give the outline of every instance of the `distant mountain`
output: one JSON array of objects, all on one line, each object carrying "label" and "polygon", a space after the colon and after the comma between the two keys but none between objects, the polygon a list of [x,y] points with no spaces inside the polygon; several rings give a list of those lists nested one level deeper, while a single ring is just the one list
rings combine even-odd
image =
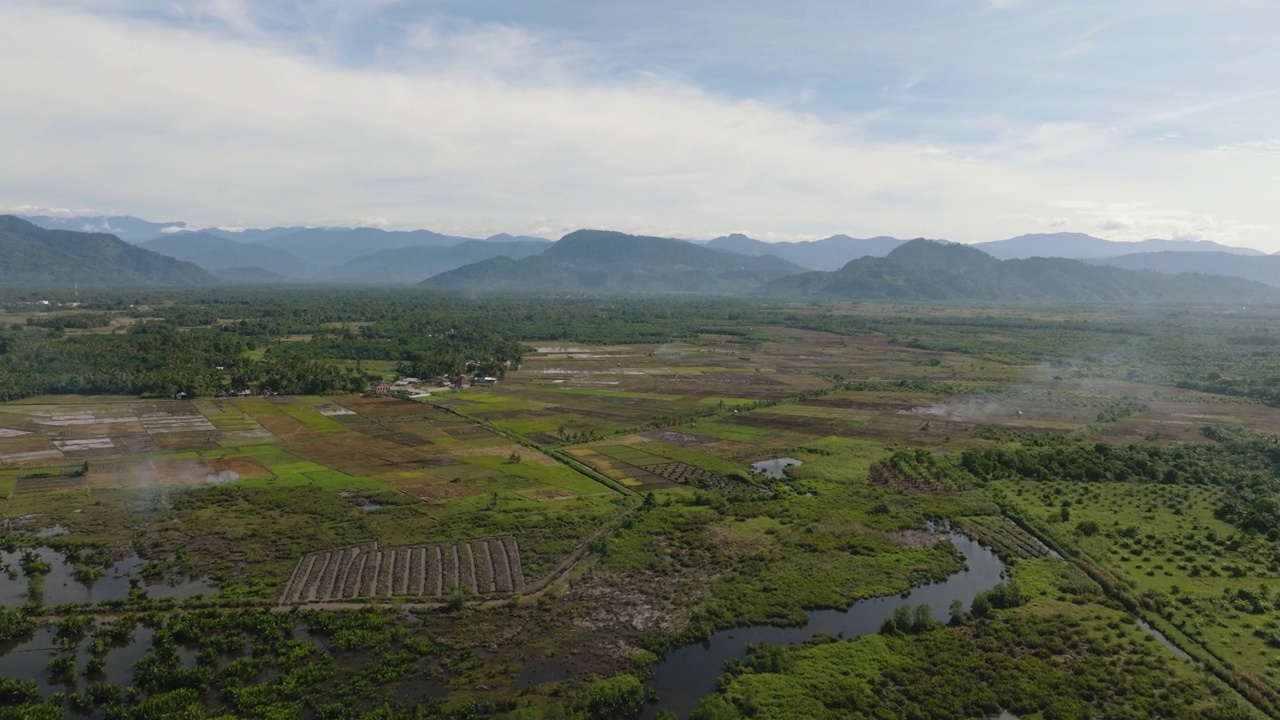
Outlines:
[{"label": "distant mountain", "polygon": [[1087,264],[1082,261],[1057,258],[1037,258],[1002,261],[970,246],[940,243],[921,239],[906,243],[883,258],[861,258],[834,272],[815,272],[778,279],[760,288],[760,294],[782,297],[860,299],[906,301],[997,301],[1264,302],[1280,300],[1280,293],[1264,285],[1240,279],[1203,275],[1180,275],[1176,277]]},{"label": "distant mountain", "polygon": [[539,237],[523,235],[511,235],[507,233],[499,233],[484,239],[487,242],[533,242],[550,243],[554,241],[548,239]]},{"label": "distant mountain", "polygon": [[239,242],[206,232],[181,232],[168,234],[140,244],[139,246],[180,260],[193,263],[211,271],[233,268],[245,268],[256,267],[282,277],[306,277],[315,273],[318,268],[288,252],[264,245]]},{"label": "distant mountain", "polygon": [[108,216],[56,217],[44,215],[29,216],[21,215],[18,217],[45,229],[84,232],[109,233],[129,243],[136,244],[153,239],[167,232],[185,229],[189,226],[184,222],[152,222],[129,216]]},{"label": "distant mountain", "polygon": [[516,260],[504,257],[492,258],[429,278],[421,284],[427,287],[490,291],[661,293],[740,293],[750,291],[762,283],[790,274],[803,272],[803,268],[773,256],[754,257],[720,251],[679,240],[627,235],[622,233],[596,230],[580,230],[567,235],[540,254]]},{"label": "distant mountain", "polygon": [[1107,240],[1080,233],[1025,234],[1005,240],[977,243],[972,246],[999,259],[1014,259],[1036,257],[1055,257],[1075,259],[1100,259],[1144,252],[1169,251],[1194,252],[1221,252],[1257,256],[1266,254],[1253,249],[1226,246],[1210,241],[1199,241],[1152,239],[1136,242],[1119,242]]},{"label": "distant mountain", "polygon": [[1133,270],[1146,270],[1169,274],[1200,273],[1248,279],[1280,287],[1280,255],[1249,256],[1220,252],[1152,252],[1088,261],[1092,264],[1105,265]]},{"label": "distant mountain", "polygon": [[905,241],[890,237],[882,236],[860,240],[843,234],[815,241],[781,242],[768,243],[737,233],[716,238],[706,243],[707,247],[748,255],[774,255],[811,270],[836,270],[851,260],[868,256],[883,257]]},{"label": "distant mountain", "polygon": [[288,277],[257,267],[233,267],[214,270],[212,273],[220,282],[230,284],[282,284],[297,281],[293,278]]},{"label": "distant mountain", "polygon": [[238,230],[231,230],[220,228],[207,228],[202,231],[208,234],[246,244],[259,244],[273,238],[309,229],[303,226],[294,226],[292,227],[254,228]]},{"label": "distant mountain", "polygon": [[14,216],[0,216],[0,284],[14,285],[18,284],[153,285],[187,285],[216,283],[217,279],[201,268],[127,243],[110,234],[77,232],[62,230],[48,230]]},{"label": "distant mountain", "polygon": [[326,279],[339,282],[382,283],[417,283],[427,278],[477,262],[500,256],[516,260],[541,253],[553,245],[549,240],[499,241],[491,238],[483,241],[474,240],[447,247],[411,247],[380,251],[354,259],[340,266],[326,270],[321,276]]},{"label": "distant mountain", "polygon": [[375,228],[303,228],[291,232],[269,235],[262,240],[262,245],[285,251],[321,266],[335,266],[377,251],[419,246],[450,246],[475,239],[445,235],[426,230],[402,231],[386,231]]}]

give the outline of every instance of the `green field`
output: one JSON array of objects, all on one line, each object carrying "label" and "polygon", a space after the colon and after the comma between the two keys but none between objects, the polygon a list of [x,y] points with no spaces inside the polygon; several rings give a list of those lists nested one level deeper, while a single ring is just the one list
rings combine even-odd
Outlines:
[{"label": "green field", "polygon": [[[117,718],[225,713],[256,717],[594,718],[643,700],[651,667],[666,651],[751,624],[802,625],[810,612],[901,593],[964,568],[945,529],[967,532],[1004,557],[1018,599],[957,623],[754,651],[730,665],[701,717],[1142,717],[1252,718],[1280,709],[1280,457],[1274,451],[1280,416],[1271,339],[1280,316],[1268,309],[954,306],[632,298],[623,308],[592,299],[474,299],[362,290],[323,297],[301,287],[295,292],[237,291],[221,296],[147,295],[152,321],[115,309],[122,321],[168,324],[167,314],[218,313],[215,326],[182,326],[182,348],[145,335],[0,330],[30,357],[70,357],[59,368],[25,367],[23,396],[0,404],[0,484],[12,608],[21,608],[44,577],[26,549],[57,554],[69,570],[48,576],[46,595],[129,558],[132,578],[157,592],[58,608],[35,603],[0,617],[17,647],[51,638],[31,678],[74,664],[72,681],[51,704]],[[102,651],[141,664],[133,690],[90,689],[94,635],[116,621],[148,628],[132,651]],[[408,399],[362,395],[375,380],[494,372],[499,382]],[[130,371],[139,388],[94,397],[44,393],[119,381],[90,373],[76,343]],[[370,568],[396,562],[406,586],[344,595],[330,592],[366,570],[337,570],[356,553]],[[113,343],[188,359],[197,390],[181,401],[142,351],[116,355]],[[458,571],[453,593],[432,593],[424,559],[440,551],[437,572]],[[17,480],[20,469],[84,464],[87,476]],[[39,702],[7,684],[0,711],[28,717]],[[199,599],[162,599],[155,583],[207,582]],[[749,473],[752,463],[786,456],[801,461],[777,479]],[[1186,663],[1135,624],[1146,619],[1200,664]],[[495,578],[517,545],[523,593]],[[293,575],[311,579],[292,602],[284,599]],[[225,353],[246,363],[218,374]]]}]

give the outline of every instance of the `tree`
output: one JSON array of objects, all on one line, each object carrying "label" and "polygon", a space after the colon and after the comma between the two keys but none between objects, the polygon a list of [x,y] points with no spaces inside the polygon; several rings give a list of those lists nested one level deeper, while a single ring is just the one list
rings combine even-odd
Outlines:
[{"label": "tree", "polygon": [[721,695],[717,694],[709,696],[701,701],[695,710],[689,715],[689,720],[738,720],[741,715],[733,704]]},{"label": "tree", "polygon": [[922,604],[915,607],[913,611],[911,625],[911,631],[914,633],[924,632],[932,628],[934,624],[932,617],[931,607],[927,604]]}]

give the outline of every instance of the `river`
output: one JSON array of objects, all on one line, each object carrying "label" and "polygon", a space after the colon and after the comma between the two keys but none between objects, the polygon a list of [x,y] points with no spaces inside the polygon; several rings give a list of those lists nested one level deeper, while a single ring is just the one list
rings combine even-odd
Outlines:
[{"label": "river", "polygon": [[994,553],[964,535],[951,532],[950,539],[965,558],[967,568],[952,575],[944,581],[914,588],[905,596],[879,597],[856,602],[845,610],[817,610],[809,612],[807,624],[801,627],[785,628],[765,625],[731,629],[716,633],[707,641],[686,646],[670,652],[656,665],[649,686],[659,693],[659,701],[645,709],[644,718],[652,718],[658,710],[667,709],[684,718],[695,708],[700,700],[716,691],[717,681],[729,660],[746,658],[749,644],[766,643],[778,645],[800,643],[819,633],[848,638],[878,632],[882,623],[901,604],[929,604],[935,619],[946,622],[949,618],[949,607],[954,600],[962,600],[967,608],[977,594],[994,587],[1004,580],[1005,566]]}]

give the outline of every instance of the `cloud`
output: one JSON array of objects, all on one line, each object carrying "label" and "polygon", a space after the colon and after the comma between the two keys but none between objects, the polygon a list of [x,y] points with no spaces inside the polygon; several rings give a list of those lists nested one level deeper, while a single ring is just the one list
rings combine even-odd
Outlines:
[{"label": "cloud", "polygon": [[[1131,218],[1123,234],[1167,229],[1230,232],[1261,245],[1271,239],[1258,229],[1280,223],[1265,196],[1280,172],[1256,157],[1224,152],[1189,154],[1168,143],[1131,143],[1120,121],[948,112],[921,115],[912,104],[938,102],[939,76],[915,67],[902,68],[911,92],[872,93],[889,105],[836,112],[822,104],[845,91],[819,80],[791,85],[791,92],[733,93],[664,67],[626,65],[572,33],[427,13],[399,23],[378,15],[392,4],[376,0],[360,3],[155,2],[114,4],[18,1],[0,5],[0,72],[8,81],[0,102],[0,148],[7,170],[0,178],[0,204],[119,208],[140,216],[182,218],[197,225],[375,224],[479,235],[502,231],[551,235],[584,226],[707,238],[734,226],[771,239],[819,237],[838,232],[983,240],[1024,233],[1028,226],[1095,231],[1099,223]],[[372,41],[348,38],[372,23],[381,29]],[[1085,199],[1090,207],[1053,206],[1057,198]],[[1134,116],[1158,115],[1143,106]],[[1149,214],[1118,210],[1136,205]]]},{"label": "cloud", "polygon": [[1208,151],[1211,154],[1241,155],[1267,157],[1275,158],[1280,156],[1280,138],[1265,140],[1243,142],[1219,146]]},{"label": "cloud", "polygon": [[[0,180],[0,197],[37,192],[69,194],[95,205],[138,206],[154,214],[179,214],[198,224],[338,223],[376,217],[394,225],[426,225],[452,230],[609,226],[640,231],[711,233],[730,220],[769,231],[802,222],[800,232],[856,225],[913,228],[919,202],[960,214],[979,199],[1027,184],[1007,169],[959,159],[917,144],[863,143],[847,128],[754,101],[718,98],[689,85],[653,77],[608,83],[581,80],[530,41],[511,42],[501,61],[491,59],[496,37],[520,38],[501,29],[441,42],[420,32],[417,43],[426,48],[448,45],[448,62],[403,70],[338,68],[302,56],[193,30],[158,32],[153,25],[19,5],[0,10],[0,71],[15,79],[2,102],[22,113],[6,112],[1,143],[12,180]],[[912,202],[879,202],[889,194]]]}]

